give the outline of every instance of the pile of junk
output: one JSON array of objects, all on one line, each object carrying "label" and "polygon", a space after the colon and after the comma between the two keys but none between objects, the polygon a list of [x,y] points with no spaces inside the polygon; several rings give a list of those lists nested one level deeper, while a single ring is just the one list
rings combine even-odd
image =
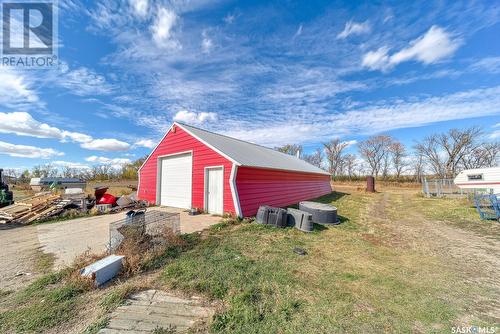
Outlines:
[{"label": "pile of junk", "polygon": [[95,208],[101,213],[112,212],[117,212],[122,211],[126,209],[137,209],[144,208],[148,206],[148,201],[139,200],[135,192],[130,195],[124,195],[117,197],[111,194],[107,193],[109,188],[105,186],[94,187],[94,199],[87,204],[92,208],[95,204]]},{"label": "pile of junk", "polygon": [[[117,197],[107,193],[109,187],[101,186],[94,188],[94,195],[88,195],[84,190],[86,186],[86,182],[82,180],[59,178],[39,178],[31,181],[32,190],[35,186],[38,191],[34,196],[13,200],[12,193],[4,182],[0,182],[0,223],[13,223],[28,224],[46,220],[65,216],[71,212],[78,211],[82,213],[86,213],[90,210],[95,210],[99,213],[112,213],[127,210],[140,209],[148,206],[148,202],[139,200],[135,192],[130,195],[125,195]],[[130,185],[132,191],[137,190]]]}]

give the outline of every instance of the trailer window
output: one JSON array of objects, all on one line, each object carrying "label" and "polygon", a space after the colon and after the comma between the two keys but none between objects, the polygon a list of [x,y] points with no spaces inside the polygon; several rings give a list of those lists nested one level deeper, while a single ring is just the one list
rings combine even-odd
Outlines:
[{"label": "trailer window", "polygon": [[471,181],[475,181],[484,179],[483,178],[483,174],[473,174],[471,175],[466,175],[468,176],[468,180]]}]

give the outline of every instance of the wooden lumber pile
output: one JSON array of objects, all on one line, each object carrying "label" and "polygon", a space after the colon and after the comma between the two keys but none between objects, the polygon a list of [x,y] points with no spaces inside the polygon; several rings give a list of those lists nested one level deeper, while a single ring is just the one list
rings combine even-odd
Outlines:
[{"label": "wooden lumber pile", "polygon": [[6,223],[13,222],[26,224],[56,215],[63,211],[66,206],[72,202],[68,199],[64,199],[59,195],[48,192],[38,194],[33,197],[26,199],[9,206],[0,209],[0,223]]}]

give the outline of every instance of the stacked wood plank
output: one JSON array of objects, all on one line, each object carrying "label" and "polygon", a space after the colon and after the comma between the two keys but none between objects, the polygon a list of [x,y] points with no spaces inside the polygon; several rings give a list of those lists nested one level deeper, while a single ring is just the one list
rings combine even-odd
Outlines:
[{"label": "stacked wood plank", "polygon": [[26,224],[56,215],[65,209],[63,208],[72,202],[68,199],[62,199],[61,195],[50,193],[52,192],[45,192],[35,195],[34,197],[28,198],[9,206],[0,209],[0,223],[4,223],[13,222]]}]

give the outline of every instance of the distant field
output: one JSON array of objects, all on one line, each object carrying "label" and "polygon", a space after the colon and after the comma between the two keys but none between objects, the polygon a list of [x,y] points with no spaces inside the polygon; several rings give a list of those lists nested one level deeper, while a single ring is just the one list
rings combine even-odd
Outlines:
[{"label": "distant field", "polygon": [[100,186],[105,186],[109,187],[108,192],[109,193],[116,196],[127,195],[131,194],[133,191],[131,187],[137,188],[138,182],[137,180],[123,180],[119,181],[94,181],[88,182],[85,191],[89,194],[94,194],[94,188]]}]

